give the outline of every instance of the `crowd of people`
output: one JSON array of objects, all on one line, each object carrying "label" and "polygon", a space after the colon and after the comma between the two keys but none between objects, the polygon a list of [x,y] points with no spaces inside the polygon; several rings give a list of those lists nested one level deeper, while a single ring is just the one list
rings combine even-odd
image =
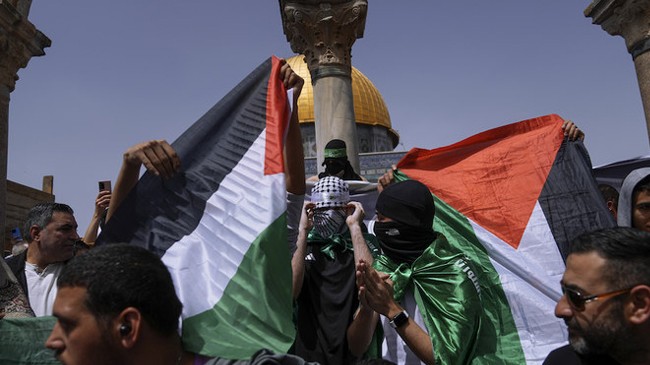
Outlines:
[{"label": "crowd of people", "polygon": [[[58,320],[45,344],[63,364],[374,364],[510,364],[507,354],[493,354],[496,323],[481,303],[492,295],[480,287],[478,264],[448,243],[446,236],[432,228],[437,207],[427,186],[415,180],[395,181],[392,168],[379,181],[375,218],[366,226],[364,206],[352,200],[347,180],[362,180],[347,160],[345,142],[336,139],[326,145],[324,172],[320,174],[306,203],[303,159],[296,113],[294,109],[286,143],[288,240],[292,257],[292,293],[295,305],[296,339],[288,354],[275,354],[262,348],[248,360],[209,358],[184,350],[178,330],[182,306],[167,268],[157,256],[144,249],[127,244],[113,243],[93,247],[100,227],[111,218],[138,180],[141,166],[164,179],[172,176],[183,167],[173,148],[166,141],[154,140],[127,149],[113,190],[98,193],[93,219],[83,238],[79,236],[73,209],[62,203],[42,203],[29,210],[23,233],[29,248],[6,259],[0,272],[0,298],[4,317],[53,316]],[[550,353],[544,364],[650,364],[650,193],[650,168],[633,171],[625,180],[620,192],[601,186],[605,202],[620,226],[579,235],[571,244],[555,314],[567,324],[569,344]],[[296,99],[304,82],[284,63],[280,76],[287,90],[293,88]],[[585,134],[569,121],[562,127],[569,140],[583,139]]]}]

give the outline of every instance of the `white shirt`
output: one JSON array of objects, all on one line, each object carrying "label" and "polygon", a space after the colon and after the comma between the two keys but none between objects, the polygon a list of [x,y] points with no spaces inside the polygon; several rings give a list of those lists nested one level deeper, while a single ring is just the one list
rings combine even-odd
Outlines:
[{"label": "white shirt", "polygon": [[[393,362],[399,365],[424,365],[414,353],[410,349],[397,332],[390,324],[388,318],[382,316],[382,323],[384,335],[384,339],[382,343],[382,358]],[[424,330],[428,335],[428,330],[425,324],[414,297],[412,290],[407,290],[400,304],[408,314],[410,318]]]},{"label": "white shirt", "polygon": [[30,304],[36,316],[48,316],[52,315],[53,304],[57,291],[56,283],[59,276],[64,265],[63,263],[57,263],[48,265],[44,270],[39,272],[37,266],[26,262],[25,265],[25,271],[27,283],[29,299]]}]

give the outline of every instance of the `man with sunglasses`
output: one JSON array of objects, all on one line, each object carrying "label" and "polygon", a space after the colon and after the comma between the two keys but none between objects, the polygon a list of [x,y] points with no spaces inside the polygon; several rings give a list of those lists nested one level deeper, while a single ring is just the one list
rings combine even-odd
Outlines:
[{"label": "man with sunglasses", "polygon": [[556,306],[555,315],[564,320],[568,328],[570,347],[564,347],[551,352],[544,363],[545,365],[562,364],[650,364],[650,291],[650,234],[633,228],[619,227],[583,234],[573,241],[566,262],[566,269],[561,282],[563,294]]}]

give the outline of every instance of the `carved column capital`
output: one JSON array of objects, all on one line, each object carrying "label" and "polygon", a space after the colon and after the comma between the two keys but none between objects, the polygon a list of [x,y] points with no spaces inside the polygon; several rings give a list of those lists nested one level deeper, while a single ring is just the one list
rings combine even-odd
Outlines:
[{"label": "carved column capital", "polygon": [[280,3],[284,32],[294,52],[304,54],[312,76],[312,82],[321,77],[326,76],[320,68],[327,65],[328,74],[350,77],[351,71],[351,48],[357,38],[363,37],[367,8],[367,0],[331,0],[327,2],[322,2],[311,0],[297,0],[291,1],[281,0]]},{"label": "carved column capital", "polygon": [[608,33],[613,36],[621,36],[624,38],[628,52],[630,52],[634,58],[650,49],[650,0],[595,0],[584,11],[585,16],[593,18],[593,23],[599,25]]},{"label": "carved column capital", "polygon": [[44,48],[51,46],[51,40],[38,30],[27,20],[26,13],[28,13],[30,1],[20,0],[0,0],[0,83],[8,87],[10,91],[14,90],[15,84],[18,79],[17,73],[20,68],[25,68],[32,56],[41,56],[45,54]]}]

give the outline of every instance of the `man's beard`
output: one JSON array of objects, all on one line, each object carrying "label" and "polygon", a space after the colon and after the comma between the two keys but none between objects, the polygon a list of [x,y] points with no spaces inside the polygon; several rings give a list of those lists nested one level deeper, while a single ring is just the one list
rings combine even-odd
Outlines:
[{"label": "man's beard", "polygon": [[603,313],[603,317],[595,318],[591,325],[583,327],[580,326],[574,317],[566,323],[569,331],[569,342],[572,347],[578,354],[585,355],[596,355],[607,354],[609,355],[626,352],[629,347],[633,345],[630,336],[631,332],[630,327],[624,317],[622,303],[613,303],[614,305],[608,313]]}]

